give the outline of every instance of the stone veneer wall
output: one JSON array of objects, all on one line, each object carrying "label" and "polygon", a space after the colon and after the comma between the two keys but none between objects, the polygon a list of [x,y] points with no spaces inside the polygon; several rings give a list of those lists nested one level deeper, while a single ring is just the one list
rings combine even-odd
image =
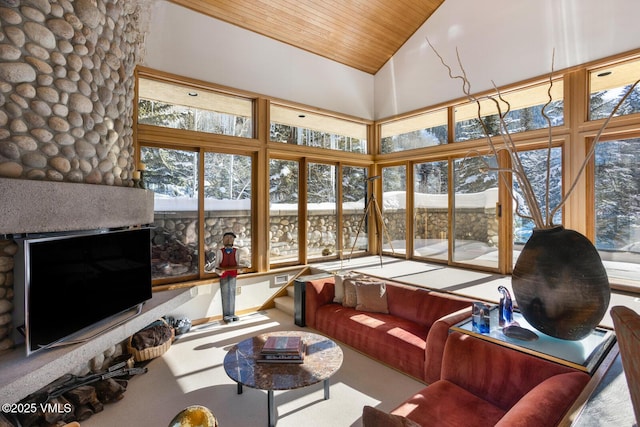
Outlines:
[{"label": "stone veneer wall", "polygon": [[0,351],[8,349],[13,346],[13,342],[11,338],[12,328],[12,315],[13,305],[12,303],[14,294],[13,291],[13,269],[14,261],[13,257],[19,248],[15,242],[8,240],[0,240]]},{"label": "stone veneer wall", "polygon": [[[133,173],[136,168],[133,143],[134,71],[144,54],[144,36],[152,0],[0,0],[0,176],[18,179],[30,179],[131,187]],[[13,291],[13,258],[18,246],[10,240],[0,240],[0,351],[14,346],[10,338]],[[106,354],[111,355],[117,350],[109,349]],[[0,205],[0,218],[4,212]]]}]

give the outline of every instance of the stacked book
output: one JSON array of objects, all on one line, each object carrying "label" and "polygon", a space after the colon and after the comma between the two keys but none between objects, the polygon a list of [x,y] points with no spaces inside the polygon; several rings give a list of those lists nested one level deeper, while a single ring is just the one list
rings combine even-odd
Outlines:
[{"label": "stacked book", "polygon": [[300,337],[290,336],[269,336],[262,348],[258,362],[267,363],[303,363],[306,350],[305,345]]}]

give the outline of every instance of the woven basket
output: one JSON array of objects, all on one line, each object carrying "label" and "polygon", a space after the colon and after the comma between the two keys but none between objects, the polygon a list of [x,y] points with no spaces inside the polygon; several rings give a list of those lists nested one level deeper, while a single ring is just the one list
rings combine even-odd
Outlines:
[{"label": "woven basket", "polygon": [[[129,352],[133,357],[136,362],[139,362],[149,360],[158,357],[162,355],[170,348],[175,337],[175,332],[173,328],[171,328],[171,337],[161,345],[150,347],[140,350],[136,349],[132,344],[133,335],[129,337],[128,341],[127,346]],[[168,325],[166,321],[162,319],[163,322]]]}]

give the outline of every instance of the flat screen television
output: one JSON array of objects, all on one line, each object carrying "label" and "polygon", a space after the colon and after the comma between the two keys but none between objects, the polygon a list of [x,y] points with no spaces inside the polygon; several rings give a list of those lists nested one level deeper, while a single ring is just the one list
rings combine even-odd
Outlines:
[{"label": "flat screen television", "polygon": [[[101,231],[81,234],[41,235],[17,240],[20,250],[16,258],[15,279],[16,308],[25,310],[13,319],[24,337],[27,355],[57,345],[61,345],[82,334],[90,333],[92,329],[101,327],[113,317],[126,315],[129,310],[132,317],[152,295],[150,230],[145,228],[112,231]],[[21,326],[20,316],[25,324]],[[19,299],[25,300],[22,305]]]}]

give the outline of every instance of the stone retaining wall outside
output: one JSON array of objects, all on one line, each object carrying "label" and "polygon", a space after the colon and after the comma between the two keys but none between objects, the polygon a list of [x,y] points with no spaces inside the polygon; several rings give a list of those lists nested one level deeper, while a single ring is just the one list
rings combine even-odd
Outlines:
[{"label": "stone retaining wall outside", "polygon": [[[196,212],[156,212],[152,241],[158,251],[172,251],[154,259],[154,277],[178,276],[197,272],[197,258],[196,253],[198,238],[198,221]],[[252,232],[251,217],[245,212],[216,212],[216,215],[205,218],[204,236],[206,257],[210,260],[222,241],[222,234],[230,229],[238,236],[234,242],[244,258],[250,261]],[[278,210],[278,214],[272,214],[269,219],[270,261],[275,264],[279,261],[296,260],[299,248],[298,235],[298,219],[297,212],[288,214]],[[494,209],[475,208],[477,209],[459,209],[456,213],[456,238],[466,240],[478,240],[496,248],[498,244],[498,232]],[[310,216],[307,221],[307,252],[310,257],[333,256],[336,252],[336,214],[331,212],[318,212]],[[415,239],[443,239],[448,237],[448,211],[444,209],[422,209],[416,212],[416,224]],[[350,251],[362,220],[362,212],[345,212],[343,216],[343,251]],[[398,210],[384,215],[385,224],[390,237],[394,241],[404,241],[406,229],[405,210]],[[362,241],[367,237],[364,225],[357,240]],[[167,241],[180,241],[179,245],[167,245]]]}]

